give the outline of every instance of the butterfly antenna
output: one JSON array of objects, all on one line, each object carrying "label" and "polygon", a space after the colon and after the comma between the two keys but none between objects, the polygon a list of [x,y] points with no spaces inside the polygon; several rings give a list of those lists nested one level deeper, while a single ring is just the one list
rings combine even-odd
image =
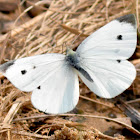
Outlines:
[{"label": "butterfly antenna", "polygon": [[79,35],[75,37],[72,43],[72,46],[74,44],[76,40],[80,37],[83,32],[83,30]]},{"label": "butterfly antenna", "polygon": [[74,39],[71,44],[71,46],[67,46],[66,49],[67,50],[73,47],[71,47],[79,37],[82,33],[83,35],[83,31],[77,35]]},{"label": "butterfly antenna", "polygon": [[62,55],[65,51],[64,50],[65,45],[66,47],[66,42],[63,42],[62,47]]}]

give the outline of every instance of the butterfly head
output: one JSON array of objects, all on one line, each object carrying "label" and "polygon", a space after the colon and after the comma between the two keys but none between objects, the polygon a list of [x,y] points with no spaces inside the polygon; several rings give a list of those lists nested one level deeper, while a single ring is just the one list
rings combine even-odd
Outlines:
[{"label": "butterfly head", "polygon": [[69,48],[71,47],[67,47],[66,52],[67,57],[69,55],[75,55],[77,53],[71,49]]},{"label": "butterfly head", "polygon": [[66,60],[69,64],[73,66],[74,65],[75,65],[79,62],[76,52],[71,49],[68,47],[67,46],[66,55]]}]

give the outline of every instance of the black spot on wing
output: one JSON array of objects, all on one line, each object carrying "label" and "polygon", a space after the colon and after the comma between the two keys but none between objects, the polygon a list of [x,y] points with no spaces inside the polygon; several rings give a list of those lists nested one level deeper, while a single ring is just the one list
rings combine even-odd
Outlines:
[{"label": "black spot on wing", "polygon": [[12,60],[8,62],[1,65],[0,66],[0,71],[3,73],[5,73],[8,68],[14,64],[15,60]]},{"label": "black spot on wing", "polygon": [[124,22],[129,23],[135,27],[136,25],[136,20],[134,15],[132,14],[127,14],[129,15],[122,16],[116,19],[117,20],[120,22]]},{"label": "black spot on wing", "polygon": [[121,63],[121,60],[117,60],[118,63]]},{"label": "black spot on wing", "polygon": [[33,69],[37,68],[35,67],[37,66],[33,66]]},{"label": "black spot on wing", "polygon": [[27,73],[27,71],[25,70],[21,70],[21,74],[23,75]]},{"label": "black spot on wing", "polygon": [[38,86],[37,89],[41,89],[41,86]]},{"label": "black spot on wing", "polygon": [[122,40],[122,38],[123,40],[122,35],[118,35],[117,38],[118,40]]}]

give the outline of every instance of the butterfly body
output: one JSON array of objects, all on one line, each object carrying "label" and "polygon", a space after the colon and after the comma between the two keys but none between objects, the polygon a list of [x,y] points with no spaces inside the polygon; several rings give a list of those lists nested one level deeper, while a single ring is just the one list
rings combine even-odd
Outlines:
[{"label": "butterfly body", "polygon": [[81,58],[80,57],[77,53],[72,50],[68,48],[66,52],[67,52],[66,59],[66,60],[68,63],[70,65],[78,71],[87,79],[92,82],[93,82],[93,80],[87,72],[80,66],[80,62],[82,62]]},{"label": "butterfly body", "polygon": [[136,76],[136,72],[135,68],[127,59],[131,57],[134,52],[136,48],[137,35],[136,20],[134,14],[130,14],[116,19],[107,24],[85,39],[79,46],[75,52],[71,49],[67,49],[66,55],[54,53],[48,54],[44,54],[35,56],[27,57],[15,60],[10,61],[4,64],[0,65],[0,72],[5,76],[12,82],[14,86],[23,91],[29,92],[32,91],[31,101],[35,108],[47,113],[56,114],[68,112],[74,108],[78,102],[79,96],[79,86],[78,75],[89,89],[99,96],[105,98],[112,98],[118,95],[127,89],[132,83]]}]

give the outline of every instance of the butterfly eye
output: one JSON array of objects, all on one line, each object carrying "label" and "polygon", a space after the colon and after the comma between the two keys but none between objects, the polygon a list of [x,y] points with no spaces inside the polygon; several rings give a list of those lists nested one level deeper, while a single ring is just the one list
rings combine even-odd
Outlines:
[{"label": "butterfly eye", "polygon": [[22,70],[21,73],[22,75],[26,74],[27,71],[26,70]]},{"label": "butterfly eye", "polygon": [[118,35],[117,38],[118,40],[122,40],[122,35]]}]

